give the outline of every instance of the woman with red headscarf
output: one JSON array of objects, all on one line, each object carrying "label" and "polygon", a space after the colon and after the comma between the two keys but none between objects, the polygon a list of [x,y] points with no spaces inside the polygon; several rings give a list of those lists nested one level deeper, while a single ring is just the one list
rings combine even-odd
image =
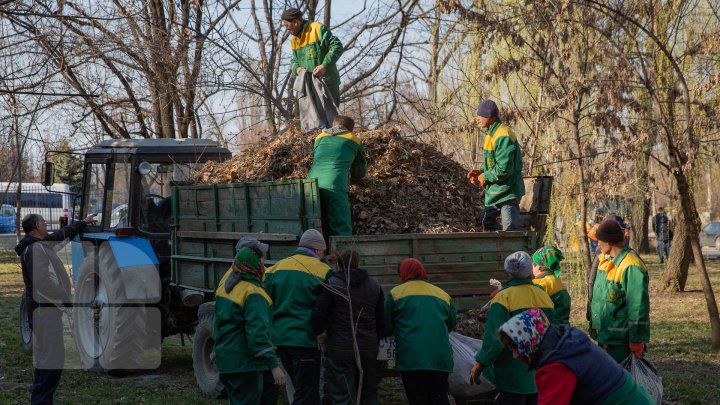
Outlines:
[{"label": "woman with red headscarf", "polygon": [[386,332],[394,335],[396,347],[396,370],[400,371],[409,405],[430,404],[448,404],[448,374],[453,371],[453,354],[447,334],[454,328],[456,321],[456,309],[448,294],[428,281],[427,272],[419,260],[411,258],[401,260],[398,270],[402,283],[391,290],[385,301]]}]

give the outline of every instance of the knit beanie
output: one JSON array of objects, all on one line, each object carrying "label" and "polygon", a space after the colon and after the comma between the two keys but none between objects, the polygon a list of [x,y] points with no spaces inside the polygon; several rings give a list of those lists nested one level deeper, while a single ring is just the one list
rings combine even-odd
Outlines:
[{"label": "knit beanie", "polygon": [[269,251],[269,247],[267,244],[260,242],[257,238],[250,236],[245,236],[239,240],[236,245],[236,250],[238,251],[245,247],[256,249],[265,254]]},{"label": "knit beanie", "polygon": [[505,260],[504,264],[504,268],[507,274],[513,279],[529,278],[532,273],[533,263],[532,259],[529,254],[523,251],[517,251],[508,256]]},{"label": "knit beanie", "polygon": [[326,250],[326,243],[322,233],[315,229],[307,229],[302,235],[299,242],[299,247],[304,247],[312,249],[321,250]]},{"label": "knit beanie", "polygon": [[623,230],[621,226],[616,220],[611,218],[607,218],[601,222],[596,231],[595,230],[595,234],[598,240],[608,243],[619,243],[624,241],[624,234]]},{"label": "knit beanie", "polygon": [[296,19],[300,19],[304,16],[303,15],[302,11],[296,8],[287,8],[281,15],[281,20],[287,21],[291,21]]},{"label": "knit beanie", "polygon": [[499,111],[497,106],[495,102],[488,99],[484,99],[478,106],[477,111],[477,115],[481,117],[490,118],[499,118]]}]

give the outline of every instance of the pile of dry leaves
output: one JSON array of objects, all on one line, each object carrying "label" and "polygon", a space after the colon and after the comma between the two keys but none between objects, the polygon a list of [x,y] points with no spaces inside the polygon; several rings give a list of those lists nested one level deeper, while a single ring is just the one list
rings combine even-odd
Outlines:
[{"label": "pile of dry leaves", "polygon": [[457,322],[454,330],[458,333],[462,335],[473,337],[477,339],[482,339],[483,337],[484,326],[487,318],[487,308],[482,308],[480,309],[473,309],[458,313],[457,318]]},{"label": "pile of dry leaves", "polygon": [[[353,221],[354,234],[427,233],[475,231],[482,206],[481,191],[464,178],[467,170],[429,145],[402,137],[397,127],[385,129],[355,133],[362,139],[368,163],[368,174],[360,183],[351,185],[350,192]],[[274,139],[261,141],[242,153],[223,163],[209,162],[195,177],[195,183],[214,184],[235,182],[279,180],[305,178],[312,163],[314,136],[295,131],[287,131]]]}]

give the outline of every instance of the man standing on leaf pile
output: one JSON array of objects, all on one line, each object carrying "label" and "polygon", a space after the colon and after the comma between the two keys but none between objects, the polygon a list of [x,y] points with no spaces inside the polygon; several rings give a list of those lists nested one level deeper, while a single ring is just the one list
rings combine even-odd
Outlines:
[{"label": "man standing on leaf pile", "polygon": [[[474,184],[478,184],[485,189],[485,208],[483,214],[483,226],[487,231],[501,230],[506,231],[519,229],[519,202],[526,192],[522,175],[523,164],[521,150],[514,132],[500,120],[498,107],[492,100],[486,99],[479,104],[477,112],[476,123],[485,133],[483,148],[483,163],[480,170],[473,169],[467,174],[467,178]],[[497,223],[497,214],[501,215],[502,226]]]},{"label": "man standing on leaf pile", "polygon": [[337,37],[333,36],[329,29],[319,22],[312,22],[303,19],[302,11],[296,8],[289,8],[282,13],[281,18],[286,30],[292,34],[291,45],[293,55],[291,61],[291,72],[295,75],[299,74],[299,69],[304,69],[323,80],[328,87],[336,105],[340,105],[339,86],[340,81],[339,74],[336,64],[343,52],[343,45]]},{"label": "man standing on leaf pile", "polygon": [[358,181],[365,176],[367,169],[367,163],[365,157],[365,151],[360,139],[351,132],[354,128],[354,120],[348,116],[337,115],[333,122],[333,127],[317,136],[314,143],[314,150],[313,163],[307,178],[317,178],[321,204],[322,222],[328,235],[335,235],[348,236],[352,235],[352,224],[349,192],[348,173],[351,181]]},{"label": "man standing on leaf pile", "polygon": [[601,265],[604,271],[598,270],[595,280],[592,299],[592,327],[598,330],[598,344],[606,350],[616,361],[621,362],[632,353],[637,357],[641,357],[648,342],[650,333],[649,316],[649,280],[647,270],[643,261],[634,251],[624,245],[624,232],[618,221],[613,218],[606,218],[595,231],[599,247],[602,252]]}]

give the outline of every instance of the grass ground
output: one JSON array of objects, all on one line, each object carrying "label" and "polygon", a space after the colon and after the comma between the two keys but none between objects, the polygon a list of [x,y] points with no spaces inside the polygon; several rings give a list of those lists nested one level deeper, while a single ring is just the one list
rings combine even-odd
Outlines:
[{"label": "grass ground", "polygon": [[[661,268],[656,256],[645,256],[651,275],[651,345],[648,357],[657,367],[665,383],[665,404],[720,404],[720,354],[711,352],[710,329],[705,301],[696,270],[692,268],[685,293],[670,294],[660,290],[659,279]],[[162,365],[157,369],[120,378],[78,370],[66,370],[55,398],[58,404],[158,404],[162,403],[185,404],[222,404],[226,401],[210,401],[202,397],[196,387],[192,369],[191,345],[186,339],[184,347],[177,336],[163,341]],[[19,264],[13,252],[0,251],[0,404],[24,404],[28,402],[33,370],[31,356],[22,352],[18,329],[18,307],[23,287]],[[569,265],[564,275],[574,299],[572,321],[576,326],[586,328],[582,276],[578,268]],[[405,400],[400,382],[396,379],[384,379],[380,388],[381,404],[404,404]],[[716,294],[720,295],[720,262],[711,260],[708,264]]]}]

